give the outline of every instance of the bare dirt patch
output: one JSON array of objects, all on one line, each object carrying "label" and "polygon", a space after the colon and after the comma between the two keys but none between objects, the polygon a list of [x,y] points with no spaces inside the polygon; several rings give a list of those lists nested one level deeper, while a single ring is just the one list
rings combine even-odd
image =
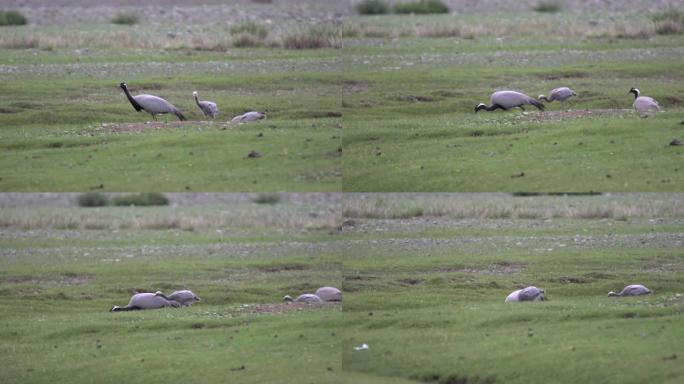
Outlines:
[{"label": "bare dirt patch", "polygon": [[288,303],[266,304],[245,304],[238,308],[238,313],[249,314],[277,314],[290,312],[303,311],[324,308],[336,308],[341,307],[341,303],[337,302],[327,302],[325,303]]},{"label": "bare dirt patch", "polygon": [[439,268],[438,271],[443,272],[464,272],[469,273],[490,274],[494,274],[498,275],[503,274],[517,273],[522,271],[524,267],[523,263],[503,261],[499,261],[486,266],[452,266]]},{"label": "bare dirt patch", "polygon": [[8,276],[4,278],[4,283],[17,284],[27,284],[43,286],[58,286],[62,287],[88,284],[92,279],[92,277],[88,275],[75,273],[67,273],[51,276],[28,276],[24,275],[14,276]]},{"label": "bare dirt patch", "polygon": [[631,112],[631,110],[625,109],[597,109],[593,110],[578,110],[556,111],[547,111],[540,113],[530,113],[521,115],[521,119],[528,121],[535,121],[541,123],[545,122],[562,121],[610,116],[620,115]]},{"label": "bare dirt patch", "polygon": [[137,123],[125,123],[121,124],[117,123],[103,123],[98,130],[110,133],[124,134],[129,133],[142,133],[146,131],[161,130],[176,129],[184,127],[201,125],[199,126],[211,126],[219,128],[228,126],[228,124],[198,121],[188,122],[173,122],[151,121],[153,122]]}]

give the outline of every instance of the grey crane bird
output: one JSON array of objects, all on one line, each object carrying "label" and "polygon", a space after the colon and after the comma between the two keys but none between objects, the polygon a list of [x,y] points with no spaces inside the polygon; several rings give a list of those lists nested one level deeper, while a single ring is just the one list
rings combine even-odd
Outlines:
[{"label": "grey crane bird", "polygon": [[539,95],[538,99],[543,100],[547,102],[551,102],[555,100],[563,102],[574,96],[578,96],[574,91],[567,87],[560,87],[553,89],[549,94],[549,98],[544,95]]},{"label": "grey crane bird", "polygon": [[481,110],[492,111],[499,109],[507,110],[518,107],[524,110],[523,105],[531,105],[543,111],[545,106],[533,98],[520,92],[508,90],[504,90],[502,91],[498,91],[493,93],[490,98],[491,106],[488,106],[483,103],[479,103],[475,108],[476,113]]},{"label": "grey crane bird", "polygon": [[298,296],[298,297],[293,299],[291,296],[287,295],[283,297],[283,301],[288,302],[293,302],[314,303],[322,303],[323,301],[320,297],[314,294],[303,294]]},{"label": "grey crane bird", "polygon": [[337,302],[342,301],[342,292],[338,288],[326,286],[327,287],[322,287],[318,289],[315,293],[321,300],[330,302],[331,301]]},{"label": "grey crane bird", "polygon": [[255,111],[251,111],[244,114],[236,116],[231,120],[231,123],[246,123],[260,120],[266,117],[263,113]]},{"label": "grey crane bird", "polygon": [[182,306],[189,306],[196,302],[202,301],[201,299],[190,290],[179,290],[174,292],[167,296],[163,293],[161,291],[157,291],[155,294],[164,298],[170,301],[174,301],[178,303]]},{"label": "grey crane bird", "polygon": [[634,109],[641,115],[645,115],[650,112],[656,112],[660,111],[660,107],[657,101],[650,97],[644,96],[640,96],[640,93],[639,89],[632,87],[629,92],[634,94],[635,98],[633,105]]},{"label": "grey crane bird", "polygon": [[540,301],[546,300],[545,295],[545,291],[534,286],[531,286],[515,291],[511,293],[506,297],[505,302],[535,301],[539,300]]},{"label": "grey crane bird", "polygon": [[209,101],[200,101],[198,98],[198,92],[194,90],[193,96],[196,103],[206,117],[211,117],[213,120],[218,113],[218,109],[216,103]]},{"label": "grey crane bird", "polygon": [[110,312],[127,311],[164,308],[171,307],[177,308],[181,306],[181,304],[177,302],[158,295],[155,293],[139,293],[132,296],[128,304],[123,307],[115,306],[110,309]]},{"label": "grey crane bird", "polygon": [[643,285],[637,284],[632,284],[634,285],[629,285],[623,288],[623,290],[618,293],[612,291],[608,293],[608,296],[637,296],[644,295],[653,293],[648,288]]},{"label": "grey crane bird", "polygon": [[156,120],[156,115],[171,113],[177,116],[182,121],[187,119],[178,110],[174,105],[162,98],[156,96],[145,94],[141,94],[136,96],[132,96],[125,82],[121,82],[120,86],[123,90],[126,96],[136,111],[140,112],[142,110],[152,115],[153,119]]}]

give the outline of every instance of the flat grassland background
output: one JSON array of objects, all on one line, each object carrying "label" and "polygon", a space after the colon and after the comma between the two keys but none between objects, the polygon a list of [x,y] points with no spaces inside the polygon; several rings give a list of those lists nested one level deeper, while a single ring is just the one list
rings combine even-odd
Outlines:
[{"label": "flat grassland background", "polygon": [[[632,383],[648,382],[677,383],[684,377],[684,369],[679,362],[683,353],[684,265],[684,202],[682,194],[622,194],[598,196],[565,197],[557,196],[517,197],[501,194],[344,194],[343,237],[351,242],[343,263],[345,300],[344,307],[343,369],[350,383],[575,383],[579,382]],[[530,284],[546,290],[549,301],[505,304],[507,294]],[[650,296],[617,298],[605,295],[632,283],[641,283],[654,290]],[[367,351],[356,351],[352,348],[363,343],[370,345]]]},{"label": "flat grassland background", "polygon": [[[681,64],[684,51],[682,16],[681,2],[614,1],[561,1],[558,13],[532,11],[542,1],[452,1],[451,15],[396,15],[354,16],[345,20],[345,59],[348,69],[343,107],[345,130],[343,138],[343,190],[362,192],[423,191],[427,192],[460,191],[681,191],[684,185],[681,167],[684,151],[682,146],[668,146],[672,139],[683,137],[684,101],[684,68]],[[564,104],[548,102],[543,113],[528,105],[526,113],[519,110],[473,113],[478,102],[488,103],[491,92],[503,89],[519,90],[535,98],[559,86],[570,86],[579,96]],[[659,101],[665,112],[642,120],[632,109],[633,97],[628,92],[632,86]],[[676,20],[674,29],[666,28],[657,15],[670,12]]]},{"label": "flat grassland background", "polygon": [[[3,383],[96,382],[229,382],[252,383],[281,382],[283,377],[298,383],[334,383],[341,371],[341,306],[336,304],[310,305],[282,305],[282,296],[314,291],[320,286],[341,285],[341,252],[335,241],[339,224],[340,196],[335,194],[280,194],[275,204],[256,204],[257,194],[169,194],[172,205],[164,207],[119,207],[77,208],[73,195],[36,194],[0,195],[0,365],[0,379]],[[132,312],[110,313],[112,305],[124,306],[135,292],[171,291],[190,288],[203,299],[191,307]]]}]

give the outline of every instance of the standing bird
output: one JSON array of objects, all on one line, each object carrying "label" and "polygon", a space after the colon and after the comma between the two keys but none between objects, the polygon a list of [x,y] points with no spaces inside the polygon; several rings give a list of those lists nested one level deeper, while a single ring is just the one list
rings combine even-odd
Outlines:
[{"label": "standing bird", "polygon": [[287,295],[283,297],[283,301],[288,302],[294,302],[315,303],[322,303],[323,301],[320,297],[314,294],[303,294],[294,299],[291,296]]},{"label": "standing bird", "polygon": [[547,102],[551,102],[555,100],[562,102],[567,100],[572,97],[578,95],[574,91],[567,87],[561,87],[553,89],[549,94],[549,98],[544,95],[539,95],[538,99],[543,100]]},{"label": "standing bird", "polygon": [[660,107],[657,101],[650,97],[644,96],[640,96],[640,91],[636,88],[632,87],[628,93],[633,93],[635,97],[635,100],[633,104],[634,109],[643,116],[650,112],[655,112],[660,111]]},{"label": "standing bird", "polygon": [[178,111],[176,107],[166,100],[156,96],[145,94],[141,94],[136,96],[132,96],[129,91],[125,82],[121,82],[120,85],[129,101],[133,106],[135,110],[139,112],[143,110],[152,115],[153,119],[156,120],[156,115],[170,113],[175,115],[182,121],[187,119]]},{"label": "standing bird", "polygon": [[541,301],[546,300],[545,295],[545,291],[534,286],[531,286],[515,291],[509,294],[505,300],[505,302],[535,301],[537,300]]},{"label": "standing bird", "polygon": [[200,101],[198,98],[198,92],[194,90],[193,96],[198,106],[206,117],[211,117],[213,120],[218,113],[218,109],[216,103],[209,101]]},{"label": "standing bird", "polygon": [[246,123],[259,120],[265,118],[265,114],[255,111],[251,111],[241,115],[235,116],[231,121],[231,123]]},{"label": "standing bird", "polygon": [[608,296],[637,296],[644,295],[653,293],[648,288],[643,285],[637,284],[629,285],[624,288],[621,292],[617,293],[612,291],[608,293]]},{"label": "standing bird", "polygon": [[166,299],[166,300],[173,301],[178,303],[182,306],[189,306],[196,302],[201,301],[199,297],[195,295],[192,291],[188,290],[182,290],[178,291],[174,291],[171,295],[167,296],[160,291],[156,291],[155,295],[160,296]]},{"label": "standing bird", "polygon": [[115,306],[110,309],[110,312],[127,311],[164,308],[169,307],[177,308],[181,306],[181,304],[177,302],[158,295],[155,293],[139,293],[132,296],[128,304],[123,307]]},{"label": "standing bird", "polygon": [[493,93],[490,98],[491,106],[487,106],[483,103],[478,104],[475,108],[476,113],[483,109],[487,111],[493,111],[497,109],[510,110],[508,109],[519,107],[524,111],[523,105],[529,104],[543,111],[545,106],[533,98],[520,92],[508,90],[498,91]]},{"label": "standing bird", "polygon": [[315,293],[321,300],[326,301],[332,301],[337,302],[342,301],[342,291],[334,287],[329,287],[325,286],[327,287],[322,287],[318,289]]}]

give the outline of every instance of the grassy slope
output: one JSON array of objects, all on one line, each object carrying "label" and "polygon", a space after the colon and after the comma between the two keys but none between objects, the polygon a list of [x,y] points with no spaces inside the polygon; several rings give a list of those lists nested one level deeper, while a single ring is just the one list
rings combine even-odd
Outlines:
[{"label": "grassy slope", "polygon": [[[338,111],[336,76],[325,68],[331,60],[331,52],[274,54],[261,49],[243,55],[208,53],[152,55],[143,63],[139,53],[124,51],[119,57],[104,49],[80,64],[65,51],[33,51],[37,54],[29,59],[24,51],[3,51],[3,61],[8,65],[16,65],[19,75],[2,81],[1,85],[0,142],[3,152],[0,191],[82,191],[101,184],[109,191],[198,191],[240,191],[251,190],[328,191],[340,189],[339,148],[341,143],[338,119],[319,116]],[[117,87],[120,80],[126,80],[136,93],[145,92],[160,95],[175,104],[190,120],[179,127],[175,124],[137,133],[120,134],[111,131],[122,123],[145,123],[151,116],[133,110]],[[220,111],[220,118],[211,125],[197,122],[204,119],[190,96],[193,90],[199,90],[202,98],[217,101]],[[268,113],[268,119],[259,123],[239,126],[226,126],[225,121],[248,110],[260,110]],[[252,149],[262,154],[260,159],[244,159]],[[176,121],[174,117],[161,117],[166,121]],[[306,63],[299,73],[299,63]]]},{"label": "grassy slope", "polygon": [[[60,382],[168,382],[214,382],[227,380],[244,383],[278,382],[283,376],[302,383],[333,383],[341,370],[339,334],[342,328],[340,306],[303,309],[279,314],[254,314],[247,303],[279,303],[283,294],[310,291],[322,285],[338,285],[341,257],[326,230],[290,228],[288,224],[306,220],[312,209],[282,203],[272,207],[257,206],[251,214],[247,206],[217,206],[199,210],[171,208],[118,208],[76,209],[69,213],[85,220],[115,223],[133,216],[138,218],[202,216],[203,211],[222,211],[243,220],[226,220],[227,224],[192,230],[113,230],[53,229],[38,218],[63,213],[64,209],[23,209],[35,217],[24,222],[25,229],[7,223],[0,249],[1,335],[0,349],[1,379],[3,383]],[[188,287],[202,296],[202,301],[190,308],[129,313],[107,313],[110,306],[126,304],[132,290],[167,291]],[[279,224],[264,228],[257,224],[269,213]],[[32,245],[31,239],[49,239],[47,244]]]},{"label": "grassy slope", "polygon": [[[483,38],[474,40],[402,38],[372,45],[368,40],[357,40],[346,57],[351,68],[344,97],[345,124],[343,169],[344,191],[678,191],[684,186],[684,178],[678,165],[684,155],[681,147],[668,147],[669,140],[680,137],[684,95],[679,86],[684,76],[678,57],[682,55],[681,38],[655,37],[649,40],[608,38],[573,41],[525,36],[507,38],[504,42]],[[520,111],[473,114],[473,108],[479,102],[488,102],[489,94],[498,88],[521,89],[534,96],[561,85],[572,87],[581,96],[568,105],[548,104],[547,111],[606,109],[614,110],[598,116],[537,122],[536,109],[523,116]],[[641,119],[629,110],[633,99],[626,93],[632,85],[659,100],[667,112],[648,119]],[[381,24],[379,18],[368,22]],[[512,178],[523,171],[524,177]]]},{"label": "grassy slope", "polygon": [[[462,233],[454,228],[449,237],[433,237],[434,231],[449,231],[437,222],[408,236],[398,231],[355,232],[353,228],[346,235],[365,240],[347,253],[344,264],[345,285],[345,330],[343,361],[345,370],[360,374],[358,383],[382,383],[393,377],[439,383],[462,381],[520,383],[541,382],[678,382],[684,375],[684,371],[672,356],[682,354],[682,297],[674,295],[684,290],[680,276],[684,267],[684,255],[676,240],[666,240],[669,229],[654,225],[647,229],[637,220],[621,223],[608,234],[587,234],[585,228],[595,220],[516,221],[528,229],[525,233],[493,232],[488,228],[498,220],[484,220],[480,224],[464,223],[468,230]],[[550,302],[504,306],[503,300],[510,291],[527,284],[534,284],[547,289]],[[605,293],[632,282],[644,282],[656,292],[650,297],[616,299],[605,297]],[[357,352],[351,347],[363,343],[369,344],[369,351]],[[369,232],[378,234],[374,244],[367,243]],[[357,219],[357,225],[374,221]],[[674,236],[681,243],[681,232]],[[409,232],[410,222],[403,222]]]}]

